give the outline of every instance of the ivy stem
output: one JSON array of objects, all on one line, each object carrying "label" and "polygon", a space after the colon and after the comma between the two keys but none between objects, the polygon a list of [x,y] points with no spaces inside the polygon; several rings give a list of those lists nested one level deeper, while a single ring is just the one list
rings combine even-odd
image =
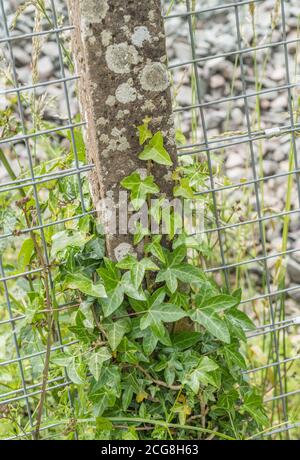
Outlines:
[{"label": "ivy stem", "polygon": [[[216,436],[222,439],[228,440],[235,441],[236,439],[227,435],[210,429],[204,428],[198,426],[184,425],[166,422],[162,420],[157,420],[144,418],[130,417],[105,417],[112,423],[133,423],[135,424],[140,423],[144,423],[148,425],[160,426],[166,428],[172,428],[184,430],[195,431],[205,433]],[[78,423],[95,422],[95,419],[81,419],[76,421]]]},{"label": "ivy stem", "polygon": [[150,380],[157,385],[160,386],[173,390],[178,391],[182,389],[182,385],[170,385],[163,381],[155,379],[142,367],[138,364],[133,365],[127,364],[123,367],[134,367],[139,370]]}]

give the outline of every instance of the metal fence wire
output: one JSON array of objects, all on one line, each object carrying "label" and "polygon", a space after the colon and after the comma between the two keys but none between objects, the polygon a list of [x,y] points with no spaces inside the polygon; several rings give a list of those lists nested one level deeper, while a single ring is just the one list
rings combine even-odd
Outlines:
[{"label": "metal fence wire", "polygon": [[[259,384],[267,374],[273,384],[265,390],[265,405],[283,413],[284,424],[274,428],[264,435],[275,439],[299,436],[300,421],[296,418],[300,394],[299,353],[300,224],[299,141],[299,101],[300,73],[298,56],[300,37],[300,9],[296,0],[199,1],[195,0],[163,2],[169,67],[176,125],[185,136],[178,145],[178,157],[196,155],[207,164],[209,181],[197,193],[213,206],[203,233],[219,256],[209,259],[206,271],[224,279],[229,288],[238,283],[243,289],[243,307],[251,313],[258,327],[248,335],[249,378]],[[0,66],[0,107],[11,121],[11,127],[7,132],[1,119],[0,151],[11,157],[14,169],[9,175],[0,161],[0,278],[0,409],[10,405],[28,413],[28,427],[7,439],[31,438],[34,427],[34,411],[42,389],[42,370],[46,351],[41,342],[37,347],[22,302],[23,283],[41,278],[46,270],[53,290],[53,284],[47,236],[49,231],[73,227],[83,217],[95,213],[89,204],[84,178],[93,166],[83,163],[80,153],[80,133],[85,121],[79,121],[75,89],[76,81],[81,75],[72,74],[64,54],[73,28],[68,22],[66,5],[63,0],[46,2],[46,17],[37,16],[34,2],[20,9],[21,2],[14,0],[0,0],[1,19],[0,34],[1,59]],[[53,183],[57,189],[66,177],[73,177],[76,183],[75,214],[59,218],[55,208],[45,215],[43,211],[43,184]],[[11,254],[32,234],[38,235],[42,245],[44,265],[32,267],[30,271],[21,271],[16,268]],[[15,210],[10,208],[9,220],[4,214],[5,198],[18,189],[32,193],[34,225],[22,227],[14,220]],[[64,314],[65,302],[56,307],[61,310],[57,319],[58,341],[50,351],[65,350],[77,342],[66,342],[59,323],[66,321]],[[41,430],[45,439],[64,436],[64,428],[46,415]],[[47,394],[56,394],[71,385],[67,373],[48,379]],[[73,154],[73,164],[66,167],[58,158],[67,149]],[[35,100],[45,103],[40,118],[33,113]],[[68,391],[71,420],[73,408],[72,392]]]}]

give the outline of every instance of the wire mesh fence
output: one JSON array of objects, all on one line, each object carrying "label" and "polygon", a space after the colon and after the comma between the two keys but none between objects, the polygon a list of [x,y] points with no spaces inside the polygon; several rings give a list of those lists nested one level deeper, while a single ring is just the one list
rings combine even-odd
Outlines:
[{"label": "wire mesh fence", "polygon": [[[300,10],[296,3],[283,0],[207,1],[186,0],[163,2],[163,8],[176,126],[182,135],[178,140],[179,159],[194,157],[206,168],[199,180],[199,194],[205,204],[205,228],[202,233],[206,264],[205,270],[224,280],[228,288],[243,287],[243,308],[255,319],[258,329],[248,334],[248,370],[244,373],[263,390],[272,428],[266,435],[275,439],[298,436],[300,423],[296,418],[300,392],[299,367],[299,296],[300,281],[297,254],[300,250],[299,117],[299,98],[300,72],[298,58],[300,35]],[[47,350],[37,322],[33,326],[23,298],[37,287],[53,299],[57,313],[54,327],[57,340],[50,351],[64,350],[76,344],[66,332],[67,312],[77,305],[76,299],[62,296],[56,298],[53,279],[56,267],[52,265],[48,242],[55,232],[81,225],[94,213],[85,176],[94,167],[85,163],[81,130],[85,122],[79,119],[75,92],[76,76],[68,49],[72,25],[68,24],[66,4],[49,0],[44,8],[37,9],[35,3],[23,9],[18,2],[0,0],[1,17],[0,44],[2,50],[0,103],[2,111],[0,149],[1,172],[0,195],[1,208],[0,263],[0,340],[3,344],[0,365],[0,408],[4,411],[8,404],[28,414],[28,425],[8,439],[33,437],[38,400],[45,390],[50,400],[41,430],[47,438],[65,435],[66,427],[52,420],[59,398],[68,398],[69,417],[72,421],[74,394],[68,374],[51,374],[45,388],[42,376]],[[15,256],[29,240],[38,246],[39,264],[24,270],[27,265]],[[44,205],[49,193],[53,203],[51,210]],[[12,169],[4,163],[7,157],[11,159]],[[278,65],[282,71],[275,75]],[[5,211],[7,201],[11,207]]]}]

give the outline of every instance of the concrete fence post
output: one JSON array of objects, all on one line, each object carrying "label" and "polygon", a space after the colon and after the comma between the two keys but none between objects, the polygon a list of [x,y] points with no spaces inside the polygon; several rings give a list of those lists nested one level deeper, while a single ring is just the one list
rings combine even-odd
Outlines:
[{"label": "concrete fence post", "polygon": [[[117,205],[119,198],[120,181],[136,169],[145,168],[145,163],[137,158],[142,149],[139,145],[136,127],[142,124],[145,117],[151,117],[150,129],[154,132],[160,130],[164,133],[165,146],[175,163],[176,161],[175,137],[168,75],[164,28],[160,0],[68,0],[71,23],[75,26],[72,40],[73,55],[77,72],[80,76],[78,88],[82,117],[87,121],[86,140],[89,161],[96,165],[91,176],[92,193],[95,205],[102,199],[110,196]],[[156,164],[151,171],[162,192],[168,197],[172,197],[172,184],[168,167]],[[106,235],[107,251],[110,258],[118,258],[120,250],[132,242],[131,235]]]}]

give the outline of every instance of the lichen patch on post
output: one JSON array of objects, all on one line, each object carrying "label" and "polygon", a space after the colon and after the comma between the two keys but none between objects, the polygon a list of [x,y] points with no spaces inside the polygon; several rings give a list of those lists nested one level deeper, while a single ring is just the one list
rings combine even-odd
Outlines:
[{"label": "lichen patch on post", "polygon": [[150,41],[151,40],[151,36],[149,31],[147,27],[143,26],[140,26],[135,28],[131,40],[133,44],[134,45],[139,48],[143,46],[144,42]]},{"label": "lichen patch on post", "polygon": [[167,74],[167,70],[165,66],[159,62],[154,62],[154,63],[146,65],[142,71],[140,75],[140,82],[143,89],[147,91],[151,91],[160,92],[164,91],[168,88],[169,84],[168,76]]},{"label": "lichen patch on post", "polygon": [[106,104],[110,106],[111,107],[113,107],[115,105],[116,99],[114,96],[110,95],[109,95],[106,100]]},{"label": "lichen patch on post", "polygon": [[138,53],[136,49],[133,45],[129,45],[125,42],[122,43],[108,46],[106,53],[106,60],[108,68],[112,71],[118,74],[130,73],[132,65],[136,65],[139,61],[139,57]]},{"label": "lichen patch on post", "polygon": [[80,4],[82,17],[86,22],[95,23],[99,23],[104,19],[105,19],[107,13],[109,9],[108,0],[80,0]]},{"label": "lichen patch on post", "polygon": [[122,83],[124,84],[119,85],[116,91],[116,97],[117,101],[123,104],[127,104],[135,101],[137,97],[137,93],[136,89],[132,86],[132,81],[129,80],[127,83]]},{"label": "lichen patch on post", "polygon": [[103,30],[101,33],[101,37],[102,45],[105,47],[109,46],[111,42],[112,38],[112,35],[110,31],[108,30]]}]

